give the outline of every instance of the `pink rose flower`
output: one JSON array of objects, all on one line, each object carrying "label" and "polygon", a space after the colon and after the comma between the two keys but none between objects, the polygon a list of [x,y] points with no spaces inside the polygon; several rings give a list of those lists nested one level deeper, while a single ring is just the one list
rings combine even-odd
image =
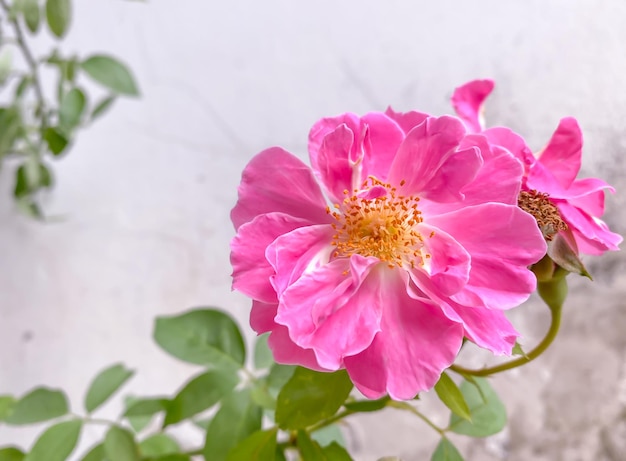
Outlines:
[{"label": "pink rose flower", "polygon": [[255,155],[243,172],[238,201],[231,214],[237,233],[232,242],[233,288],[252,298],[251,325],[257,333],[271,332],[268,342],[278,363],[296,364],[325,372],[345,368],[358,389],[369,399],[388,394],[395,399],[408,399],[434,386],[443,370],[453,363],[464,337],[497,354],[509,354],[518,335],[502,311],[521,304],[535,288],[536,280],[527,267],[543,257],[547,247],[534,219],[516,206],[523,167],[506,149],[490,145],[482,134],[468,134],[462,122],[453,116],[431,117],[415,112],[400,114],[390,111],[359,116],[350,113],[320,120],[310,131],[309,150],[312,168],[278,146]]},{"label": "pink rose flower", "polygon": [[623,239],[620,235],[612,232],[600,218],[604,212],[604,188],[614,192],[613,188],[605,182],[596,178],[576,179],[581,167],[582,149],[582,133],[576,119],[569,117],[563,118],[546,146],[535,157],[522,138],[508,128],[498,127],[485,129],[482,119],[483,103],[494,87],[494,82],[490,80],[475,80],[456,89],[452,98],[453,106],[470,131],[485,135],[491,144],[505,147],[524,163],[525,168],[522,185],[523,194],[520,198],[521,206],[525,207],[525,202],[530,200],[531,211],[537,209],[550,210],[550,206],[555,209],[557,216],[549,216],[550,213],[534,213],[548,238],[557,232],[561,233],[576,253],[599,255],[608,250],[619,250],[618,246]]}]

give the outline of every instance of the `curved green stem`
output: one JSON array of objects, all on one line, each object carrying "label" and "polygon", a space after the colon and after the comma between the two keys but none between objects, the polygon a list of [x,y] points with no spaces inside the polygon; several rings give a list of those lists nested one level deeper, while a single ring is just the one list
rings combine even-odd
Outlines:
[{"label": "curved green stem", "polygon": [[338,421],[342,419],[355,413],[354,411],[348,410],[344,410],[327,419],[320,422],[314,425],[307,429],[308,432],[311,433],[333,424]]},{"label": "curved green stem", "polygon": [[465,368],[457,365],[452,365],[450,369],[462,375],[483,376],[487,376],[521,366],[526,364],[538,357],[549,347],[556,337],[560,327],[562,307],[560,306],[550,306],[551,318],[551,322],[550,327],[546,335],[536,347],[525,355],[505,363],[498,365],[477,370]]},{"label": "curved green stem", "polygon": [[405,402],[399,401],[395,401],[391,400],[387,402],[387,406],[408,411],[415,415],[422,420],[429,426],[437,432],[443,437],[445,436],[445,429],[441,428],[436,425],[428,418],[411,405]]}]

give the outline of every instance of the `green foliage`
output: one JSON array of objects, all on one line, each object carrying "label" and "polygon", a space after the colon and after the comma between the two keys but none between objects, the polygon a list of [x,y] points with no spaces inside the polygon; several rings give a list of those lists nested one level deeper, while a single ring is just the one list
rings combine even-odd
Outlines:
[{"label": "green foliage", "polygon": [[63,38],[68,30],[71,18],[71,5],[70,0],[46,0],[46,19],[51,32],[58,38]]},{"label": "green foliage", "polygon": [[13,447],[8,447],[0,449],[0,461],[24,461],[25,455],[22,451],[17,448]]},{"label": "green foliage", "polygon": [[442,438],[437,447],[431,458],[431,461],[463,461],[463,458],[454,445],[446,438]]},{"label": "green foliage", "polygon": [[[409,403],[392,401],[388,396],[375,400],[355,400],[350,395],[353,385],[345,371],[322,373],[303,368],[273,363],[266,347],[266,338],[259,339],[254,349],[255,373],[244,369],[246,353],[241,332],[231,316],[216,309],[197,309],[175,316],[157,318],[154,335],[157,342],[169,354],[191,363],[202,365],[206,368],[190,379],[172,395],[149,397],[126,397],[122,415],[113,422],[88,416],[114,396],[134,373],[122,364],[111,365],[96,375],[86,390],[84,407],[87,416],[73,415],[69,420],[67,399],[61,391],[40,387],[17,399],[9,395],[0,396],[0,420],[13,425],[51,421],[27,454],[13,447],[0,447],[0,461],[62,461],[71,456],[82,461],[189,461],[200,455],[211,461],[287,461],[295,453],[303,461],[351,461],[340,428],[340,420],[354,413],[379,411],[386,407],[410,411],[438,431],[442,438],[430,461],[462,461],[461,455],[445,436],[447,431],[478,437],[494,434],[503,428],[506,420],[505,409],[486,379],[476,378],[468,374],[459,388],[445,372],[434,388],[442,400],[453,412],[448,429],[438,428]],[[205,433],[203,446],[186,451],[169,431],[171,425],[192,422]],[[107,424],[103,440],[78,457],[73,454],[84,424]]]},{"label": "green foliage", "polygon": [[439,380],[436,384],[434,389],[441,400],[453,413],[466,420],[471,421],[470,410],[466,401],[465,400],[463,395],[454,381],[443,371]]},{"label": "green foliage", "polygon": [[66,396],[62,391],[41,387],[33,390],[21,398],[14,406],[11,413],[6,419],[7,423],[13,425],[21,425],[47,421],[67,414],[69,410]]},{"label": "green foliage", "polygon": [[294,430],[305,428],[335,414],[347,398],[353,386],[346,372],[342,371],[331,373],[321,373],[304,368],[298,367],[292,377],[284,386],[277,397],[276,421],[281,428]]},{"label": "green foliage", "polygon": [[472,383],[466,380],[461,383],[460,390],[470,410],[471,421],[466,420],[455,414],[451,415],[449,427],[450,431],[460,434],[468,435],[474,437],[484,437],[498,433],[503,429],[506,423],[506,411],[504,405],[498,397],[494,390],[485,378],[474,378]]},{"label": "green foliage", "polygon": [[102,371],[93,381],[85,397],[85,407],[87,412],[91,413],[110,398],[127,380],[131,378],[134,372],[127,369],[121,364],[116,364]]},{"label": "green foliage", "polygon": [[0,396],[0,422],[4,421],[10,416],[17,401],[14,397],[8,395]]},{"label": "green foliage", "polygon": [[211,370],[196,377],[189,382],[185,386],[172,401],[167,404],[167,409],[165,417],[164,426],[177,423],[197,414],[213,406],[232,391],[238,382],[238,377],[231,369],[224,370]]},{"label": "green foliage", "polygon": [[122,461],[140,461],[141,458],[139,448],[136,443],[132,434],[126,429],[114,425],[110,427],[105,437],[104,444],[104,451],[107,458],[111,460]]},{"label": "green foliage", "polygon": [[139,96],[139,91],[132,75],[126,66],[114,57],[106,55],[95,55],[88,58],[81,63],[81,67],[92,79],[114,92],[118,94],[130,96]]},{"label": "green foliage", "polygon": [[105,461],[104,445],[101,443],[93,447],[80,461]]},{"label": "green foliage", "polygon": [[221,407],[209,425],[207,430],[206,441],[203,453],[206,459],[214,461],[223,461],[227,459],[232,449],[249,436],[261,428],[262,411],[260,407],[254,403],[249,390],[244,389],[230,395],[222,401]]},{"label": "green foliage", "polygon": [[166,317],[157,317],[154,334],[154,338],[159,346],[174,357],[190,363],[212,367],[238,369],[244,364],[246,352],[243,338],[238,326],[229,316],[219,310],[209,309],[197,309],[178,316]]},{"label": "green foliage", "polygon": [[250,461],[274,461],[276,454],[276,444],[277,428],[267,430],[260,430],[253,433],[236,446],[227,457],[227,461],[239,461],[243,460]]},{"label": "green foliage", "polygon": [[70,421],[62,422],[52,426],[45,431],[36,441],[29,454],[26,456],[25,461],[65,461],[74,450],[79,438],[83,422],[75,419]]},{"label": "green foliage", "polygon": [[148,437],[139,444],[139,451],[143,457],[159,457],[172,454],[176,454],[180,451],[180,447],[176,440],[165,434],[155,434]]},{"label": "green foliage", "polygon": [[[39,205],[42,191],[52,186],[53,175],[47,161],[67,153],[75,138],[78,130],[87,126],[108,110],[117,95],[138,96],[139,90],[130,70],[116,58],[100,53],[91,55],[84,59],[78,56],[67,56],[56,46],[47,54],[36,56],[31,49],[30,42],[35,40],[34,35],[44,33],[41,23],[47,24],[47,28],[58,41],[67,36],[72,20],[72,0],[6,0],[0,3],[0,9],[7,20],[0,24],[0,89],[14,88],[12,98],[7,90],[0,106],[0,169],[7,158],[14,158],[19,160],[15,173],[13,196],[18,209],[33,217],[43,218],[44,214]],[[76,86],[81,74],[90,78],[104,86],[111,94],[100,100],[93,107],[86,89]],[[49,91],[47,75],[51,69],[56,76],[55,93]]]},{"label": "green foliage", "polygon": [[149,425],[154,416],[158,413],[166,411],[169,404],[169,399],[159,398],[154,398],[142,399],[134,397],[127,397],[126,402],[126,410],[124,415],[135,432],[141,432],[145,427]]}]

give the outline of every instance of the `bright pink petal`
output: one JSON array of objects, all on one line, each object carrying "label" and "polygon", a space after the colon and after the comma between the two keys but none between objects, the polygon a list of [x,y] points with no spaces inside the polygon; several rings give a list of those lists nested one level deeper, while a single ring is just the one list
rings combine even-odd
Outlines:
[{"label": "bright pink petal", "polygon": [[371,175],[383,181],[387,179],[389,169],[401,143],[405,137],[403,131],[397,123],[383,113],[373,112],[363,116],[361,120],[368,129],[366,138],[364,136],[362,179],[366,178]]},{"label": "bright pink petal", "polygon": [[279,297],[293,283],[302,276],[305,271],[313,271],[329,262],[330,256],[335,247],[331,246],[332,236],[334,231],[330,225],[320,225],[297,228],[292,232],[285,233],[277,238],[268,246],[264,254],[272,268],[271,283]]},{"label": "bright pink petal", "polygon": [[415,111],[406,112],[406,113],[395,112],[390,107],[386,110],[385,114],[394,121],[401,127],[405,134],[406,134],[414,128],[424,122],[425,119],[430,116],[427,114]]},{"label": "bright pink petal", "polygon": [[456,88],[452,97],[452,104],[457,114],[466,124],[470,132],[481,132],[484,126],[483,113],[483,104],[485,100],[493,90],[494,84],[493,80],[487,79],[482,80],[475,80]]},{"label": "bright pink petal", "polygon": [[395,185],[404,184],[400,189],[404,195],[417,195],[435,201],[453,201],[463,199],[459,190],[474,178],[482,164],[482,160],[477,149],[472,147],[462,151],[455,151],[465,134],[465,129],[460,121],[454,117],[444,116],[439,118],[429,117],[425,122],[411,130],[400,147],[391,167],[389,175],[389,182]]},{"label": "bright pink petal", "polygon": [[277,303],[264,303],[253,299],[250,317],[250,324],[253,330],[259,334],[262,334],[270,331],[276,328],[275,318],[278,305]]},{"label": "bright pink petal", "polygon": [[495,203],[480,204],[430,218],[428,223],[445,231],[456,239],[471,256],[471,268],[468,281],[464,291],[456,294],[454,299],[464,304],[476,305],[476,295],[482,300],[482,305],[496,309],[504,309],[515,307],[528,298],[531,292],[535,290],[536,278],[526,267],[540,260],[546,253],[546,243],[533,217],[515,206]]},{"label": "bright pink petal", "polygon": [[545,254],[546,250],[545,242],[534,218],[515,206],[497,203],[487,203],[480,205],[472,206],[442,215],[430,217],[428,223],[434,227],[439,228],[451,235],[474,257],[480,257],[499,259],[513,264],[525,266],[535,263]]},{"label": "bright pink petal", "polygon": [[345,124],[341,124],[323,138],[319,149],[310,153],[311,160],[313,168],[324,186],[328,194],[335,203],[341,203],[344,197],[343,190],[351,191],[354,187],[354,183],[360,181],[360,172],[361,164],[351,157],[356,156],[354,147],[358,133],[354,132]]},{"label": "bright pink petal", "polygon": [[313,223],[326,223],[332,221],[326,212],[326,202],[310,168],[297,158],[281,148],[275,147],[261,152],[252,159],[243,171],[241,183],[238,190],[240,198],[231,213],[231,218],[236,229],[245,223],[250,221],[260,214],[275,212],[281,212],[297,218],[306,219]]},{"label": "bright pink petal", "polygon": [[273,302],[277,300],[275,291],[270,282],[270,277],[274,275],[274,269],[269,263],[265,256],[266,248],[279,236],[302,226],[307,226],[310,222],[282,213],[268,213],[256,217],[251,221],[242,225],[231,242],[231,254],[230,258],[233,269],[233,289],[238,291],[254,299],[266,302]]},{"label": "bright pink petal", "polygon": [[449,306],[444,306],[444,311],[451,320],[457,321],[461,321],[464,327],[465,336],[477,345],[499,355],[510,355],[516,339],[519,335],[502,310],[493,310],[481,307],[465,307],[451,302]]},{"label": "bright pink petal", "polygon": [[382,113],[373,112],[360,117],[349,113],[336,117],[322,119],[314,125],[309,136],[309,149],[311,164],[333,200],[339,203],[343,198],[343,191],[359,188],[362,180],[371,174],[382,180],[386,179],[389,167],[404,137],[402,130],[393,120]]},{"label": "bright pink petal", "polygon": [[507,150],[524,165],[525,169],[527,169],[536,162],[536,160],[532,152],[522,137],[508,128],[502,127],[492,127],[480,133],[487,138],[490,144],[502,147]]},{"label": "bright pink petal", "polygon": [[271,332],[268,340],[268,344],[276,361],[281,364],[300,365],[312,369],[320,371],[328,371],[319,366],[315,358],[315,355],[312,350],[301,348],[290,340],[287,328],[281,325],[276,324],[274,320],[277,310],[278,304],[274,303],[262,303],[257,301],[253,301],[250,319],[250,323],[253,330],[260,334]]},{"label": "bright pink petal", "polygon": [[606,224],[598,218],[591,217],[582,211],[566,202],[562,201],[555,201],[561,215],[568,225],[574,234],[580,251],[584,253],[599,255],[608,250],[619,250],[618,246],[624,239],[618,234],[611,232]]},{"label": "bright pink petal", "polygon": [[453,237],[441,230],[423,223],[416,228],[424,238],[424,246],[422,250],[424,257],[424,266],[418,266],[410,271],[420,271],[426,273],[440,294],[450,296],[463,288],[469,279],[471,256]]},{"label": "bright pink petal", "polygon": [[333,117],[327,117],[320,120],[314,124],[309,133],[308,149],[312,166],[315,171],[319,173],[325,169],[319,165],[328,161],[320,158],[320,150],[327,135],[333,132],[339,127],[343,125],[353,134],[353,141],[348,148],[345,159],[356,163],[358,157],[357,144],[354,140],[359,140],[360,128],[361,124],[359,115],[351,113],[346,113]]},{"label": "bright pink petal", "polygon": [[317,371],[330,371],[324,368],[318,363],[313,350],[301,348],[291,340],[289,333],[287,328],[281,325],[276,325],[269,337],[268,344],[277,363],[292,365],[299,365]]},{"label": "bright pink petal", "polygon": [[455,294],[451,297],[461,305],[504,310],[517,307],[528,299],[536,287],[536,278],[532,272],[525,267],[506,263],[495,258],[481,258],[477,257],[472,259],[472,268],[468,282],[462,291]]},{"label": "bright pink petal", "polygon": [[467,206],[490,202],[495,202],[516,205],[521,186],[523,167],[521,161],[514,157],[512,153],[502,147],[489,144],[483,135],[469,135],[462,141],[461,148],[466,148],[472,146],[479,148],[484,162],[477,175],[472,182],[461,190],[465,198],[462,206]]},{"label": "bright pink petal", "polygon": [[539,162],[543,164],[555,177],[563,188],[568,188],[575,179],[581,167],[582,151],[582,133],[576,119],[570,117],[562,119],[547,145],[543,150],[539,157]]},{"label": "bright pink petal", "polygon": [[563,199],[590,215],[599,217],[603,215],[604,211],[604,202],[605,198],[604,189],[614,192],[614,188],[602,180],[595,178],[587,178],[574,181],[567,190],[563,191],[553,192],[549,195],[554,199]]},{"label": "bright pink petal", "polygon": [[[381,288],[371,284],[363,284],[369,273],[380,261],[373,257],[365,258],[354,254],[351,258],[340,258],[303,275],[284,292],[280,300],[276,322],[288,327],[290,336],[295,343],[304,348],[314,348],[319,364],[328,369],[338,369],[341,365],[342,356],[348,353],[356,353],[368,346],[378,329],[380,305],[372,304]],[[350,301],[355,295],[357,300]]]},{"label": "bright pink petal", "polygon": [[429,301],[411,299],[407,294],[404,281],[390,270],[385,278],[388,287],[385,306],[381,322],[381,330],[368,348],[359,354],[344,358],[345,367],[356,386],[367,398],[378,398],[388,393],[393,399],[400,400],[411,399],[418,393],[432,388],[439,378],[442,371],[453,362],[461,346],[463,329],[461,325],[446,318],[438,307]]}]

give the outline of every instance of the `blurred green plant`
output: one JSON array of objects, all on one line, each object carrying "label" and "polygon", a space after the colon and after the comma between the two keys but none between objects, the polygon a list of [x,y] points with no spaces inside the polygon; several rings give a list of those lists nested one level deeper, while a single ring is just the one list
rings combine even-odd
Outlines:
[{"label": "blurred green plant", "polygon": [[[36,218],[44,218],[40,202],[41,192],[54,186],[54,177],[51,167],[52,161],[67,154],[73,143],[79,130],[88,126],[107,111],[119,96],[139,96],[139,91],[135,79],[127,66],[114,57],[103,54],[94,54],[84,57],[64,54],[57,44],[67,35],[72,19],[72,5],[70,0],[0,0],[0,137],[0,169],[9,162],[16,165],[13,192],[16,204],[23,211]],[[50,52],[42,56],[35,56],[28,40],[45,33],[46,28],[55,40],[55,44]],[[97,100],[90,96],[83,82],[83,75],[105,89],[105,96]],[[47,83],[55,80],[53,95],[46,94]]]}]

